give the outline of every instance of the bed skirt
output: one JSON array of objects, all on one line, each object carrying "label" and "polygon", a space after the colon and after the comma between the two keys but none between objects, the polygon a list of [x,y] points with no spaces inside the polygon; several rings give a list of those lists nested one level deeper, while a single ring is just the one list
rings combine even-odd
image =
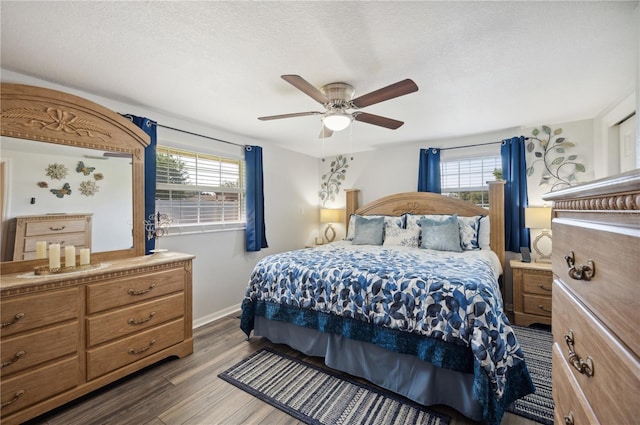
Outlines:
[{"label": "bed skirt", "polygon": [[285,322],[270,320],[260,316],[255,316],[254,336],[264,336],[274,343],[282,343],[310,356],[323,357],[326,365],[333,369],[345,372],[365,379],[381,387],[397,393],[426,406],[445,405],[453,408],[465,416],[476,421],[483,421],[482,406],[472,397],[473,391],[474,375],[436,367],[414,356],[392,352],[369,343],[352,340],[337,334],[327,333]]}]

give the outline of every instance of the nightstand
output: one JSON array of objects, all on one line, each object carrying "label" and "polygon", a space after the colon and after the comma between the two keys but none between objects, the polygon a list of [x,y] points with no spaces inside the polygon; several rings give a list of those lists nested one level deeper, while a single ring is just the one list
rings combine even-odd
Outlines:
[{"label": "nightstand", "polygon": [[550,263],[526,263],[516,259],[511,259],[510,264],[512,269],[513,283],[514,324],[521,326],[528,326],[534,323],[538,323],[551,325],[552,299],[551,301],[553,276],[552,275],[552,268]]}]

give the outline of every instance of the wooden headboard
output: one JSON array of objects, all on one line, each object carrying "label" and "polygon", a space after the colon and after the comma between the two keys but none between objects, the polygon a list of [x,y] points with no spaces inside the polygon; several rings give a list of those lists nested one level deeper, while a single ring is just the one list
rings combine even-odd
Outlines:
[{"label": "wooden headboard", "polygon": [[490,247],[497,255],[504,271],[505,265],[504,191],[504,181],[491,181],[489,185],[489,210],[461,200],[429,192],[407,192],[387,196],[371,202],[361,207],[358,206],[358,189],[346,189],[346,225],[348,229],[350,214],[367,215],[382,215],[399,216],[404,213],[419,214],[457,214],[461,216],[490,215]]}]

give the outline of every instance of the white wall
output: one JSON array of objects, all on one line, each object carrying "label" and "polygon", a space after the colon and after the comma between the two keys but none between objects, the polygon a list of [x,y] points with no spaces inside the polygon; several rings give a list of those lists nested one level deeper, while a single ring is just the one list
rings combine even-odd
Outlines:
[{"label": "white wall", "polygon": [[[193,270],[193,290],[194,324],[198,326],[234,311],[241,303],[250,274],[256,262],[266,255],[287,250],[304,247],[318,227],[318,211],[317,186],[319,179],[319,163],[317,159],[279,148],[263,145],[265,192],[265,210],[268,248],[256,253],[244,253],[244,231],[228,231],[183,235],[169,235],[159,240],[160,247],[196,255]],[[214,127],[163,114],[134,105],[121,102],[72,89],[60,85],[1,69],[1,82],[27,84],[63,91],[86,98],[120,113],[127,113],[150,118],[164,125],[240,144],[262,145],[260,140],[253,140],[241,135],[229,133]],[[197,146],[206,151],[238,153],[239,148],[204,139],[159,129],[158,137],[170,144],[176,144],[180,147]]]}]

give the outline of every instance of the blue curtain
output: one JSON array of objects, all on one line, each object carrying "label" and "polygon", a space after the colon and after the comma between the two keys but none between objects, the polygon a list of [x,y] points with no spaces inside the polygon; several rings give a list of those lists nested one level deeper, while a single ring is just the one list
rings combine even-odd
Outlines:
[{"label": "blue curtain", "polygon": [[440,149],[434,148],[430,148],[426,149],[420,149],[418,184],[418,192],[426,192],[441,193],[441,183],[440,160]]},{"label": "blue curtain", "polygon": [[262,148],[258,146],[245,146],[246,178],[246,213],[247,217],[246,230],[246,252],[258,251],[268,247],[266,236],[264,213],[263,165],[262,156]]},{"label": "blue curtain", "polygon": [[[156,157],[157,135],[157,127],[155,122],[147,118],[127,114],[125,117],[129,118],[133,123],[150,136],[150,143],[145,149],[145,177],[144,181],[145,187],[145,220],[150,220],[149,216],[155,216],[156,173]],[[151,250],[155,249],[155,238],[147,238],[145,249],[146,254],[150,254]],[[153,226],[155,226],[155,221],[153,221]]]},{"label": "blue curtain", "polygon": [[502,171],[505,182],[505,191],[504,195],[505,209],[505,250],[519,253],[521,247],[526,247],[530,248],[530,233],[529,229],[525,227],[524,216],[524,210],[528,203],[526,169],[525,153],[526,154],[525,138],[522,136],[503,140],[501,148]]}]

